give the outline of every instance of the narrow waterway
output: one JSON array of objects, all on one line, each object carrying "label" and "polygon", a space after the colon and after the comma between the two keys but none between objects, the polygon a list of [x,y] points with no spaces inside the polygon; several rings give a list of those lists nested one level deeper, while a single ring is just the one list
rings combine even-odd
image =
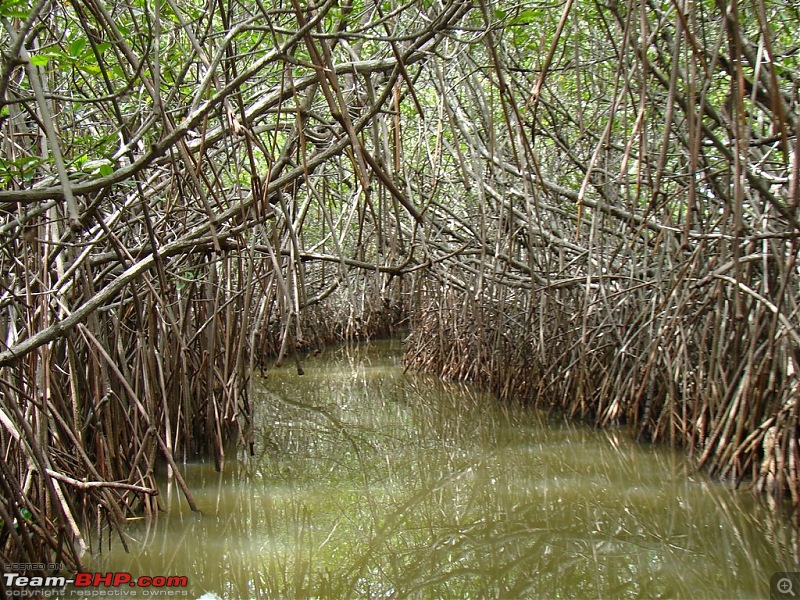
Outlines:
[{"label": "narrow waterway", "polygon": [[251,598],[701,598],[768,597],[771,574],[794,568],[791,527],[746,492],[733,492],[690,470],[682,453],[635,444],[621,431],[599,431],[549,420],[535,412],[501,402],[468,386],[442,383],[428,376],[402,372],[399,341],[332,349],[304,361],[306,374],[300,378],[291,367],[273,370],[253,383],[256,408],[255,456],[229,459],[221,473],[208,464],[187,464],[185,474],[203,515],[191,514],[177,490],[165,484],[161,500],[165,510],[151,526],[132,524],[127,555],[118,540],[88,565],[96,571],[130,571],[135,575],[186,575],[190,597]]}]

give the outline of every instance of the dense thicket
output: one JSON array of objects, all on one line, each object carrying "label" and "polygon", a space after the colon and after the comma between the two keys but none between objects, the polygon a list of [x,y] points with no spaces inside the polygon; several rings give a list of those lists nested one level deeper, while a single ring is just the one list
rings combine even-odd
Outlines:
[{"label": "dense thicket", "polygon": [[430,2],[199,0],[50,1],[7,0],[0,5],[2,60],[0,67],[0,441],[0,561],[61,561],[76,567],[92,527],[122,536],[125,518],[157,510],[156,473],[163,469],[181,482],[177,461],[202,451],[222,463],[231,444],[248,442],[248,374],[268,356],[289,357],[326,340],[380,333],[410,318],[407,363],[452,377],[481,380],[500,392],[605,424],[630,422],[643,437],[685,446],[716,473],[798,502],[798,347],[797,188],[798,12],[784,2],[666,2]]},{"label": "dense thicket", "polygon": [[700,465],[737,484],[745,480],[798,507],[798,400],[797,139],[797,13],[784,3],[567,4],[548,28],[542,9],[494,13],[500,24],[485,33],[487,67],[482,73],[461,60],[456,88],[443,89],[442,102],[467,157],[458,186],[469,191],[462,205],[472,216],[456,219],[447,242],[465,251],[429,270],[419,289],[407,361],[455,377],[488,381],[502,396],[521,396],[603,425],[630,423],[641,438],[689,447]]}]

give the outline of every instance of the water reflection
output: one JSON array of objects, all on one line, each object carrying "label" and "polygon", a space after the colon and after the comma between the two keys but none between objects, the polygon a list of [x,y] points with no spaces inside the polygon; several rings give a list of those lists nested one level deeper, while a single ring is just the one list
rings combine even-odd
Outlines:
[{"label": "water reflection", "polygon": [[220,474],[207,464],[186,465],[186,476],[204,515],[189,513],[176,489],[161,496],[165,510],[152,525],[134,529],[130,555],[118,544],[97,559],[96,570],[130,570],[135,574],[187,574],[195,598],[208,591],[225,598],[507,598],[766,597],[771,573],[793,567],[794,531],[745,493],[733,493],[688,471],[681,454],[635,444],[621,432],[597,432],[586,428],[546,422],[541,415],[503,404],[466,386],[442,383],[424,375],[404,374],[397,363],[398,348],[388,343],[370,347],[343,348],[307,363],[305,376],[297,377],[291,369],[273,371],[253,389],[258,399],[256,454],[228,464]]}]

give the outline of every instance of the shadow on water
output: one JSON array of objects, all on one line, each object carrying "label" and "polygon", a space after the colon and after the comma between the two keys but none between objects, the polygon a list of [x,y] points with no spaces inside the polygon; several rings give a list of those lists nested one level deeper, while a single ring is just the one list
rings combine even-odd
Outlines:
[{"label": "shadow on water", "polygon": [[166,485],[162,500],[165,510],[151,526],[132,530],[131,554],[125,554],[119,544],[96,559],[96,570],[129,570],[135,574],[187,575],[194,598],[207,591],[226,598],[511,598],[768,597],[770,575],[793,567],[794,530],[748,493],[735,493],[690,471],[681,453],[638,445],[619,431],[599,431],[547,421],[541,414],[504,404],[465,385],[444,383],[422,374],[402,374],[397,341],[339,349],[307,361],[305,377],[282,368],[253,383],[257,407],[256,455],[227,464],[220,474],[207,464],[186,465],[186,476],[203,515],[189,513],[178,492]]}]

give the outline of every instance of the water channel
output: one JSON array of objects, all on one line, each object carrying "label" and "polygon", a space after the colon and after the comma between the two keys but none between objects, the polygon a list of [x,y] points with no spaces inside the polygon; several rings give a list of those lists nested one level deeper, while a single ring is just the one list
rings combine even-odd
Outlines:
[{"label": "water channel", "polygon": [[635,443],[622,431],[599,431],[546,418],[537,412],[503,403],[466,385],[443,383],[427,375],[402,372],[399,341],[330,349],[304,361],[305,376],[298,376],[292,367],[270,370],[267,377],[254,382],[256,421],[255,456],[229,459],[221,473],[205,463],[185,465],[185,475],[203,515],[193,514],[175,488],[164,483],[163,511],[153,524],[131,524],[128,554],[118,541],[91,560],[88,567],[97,571],[130,571],[135,575],[187,575],[190,598],[281,598],[758,598],[769,597],[769,579],[775,571],[794,570],[791,527],[748,492],[734,492],[690,469],[682,453]]}]

